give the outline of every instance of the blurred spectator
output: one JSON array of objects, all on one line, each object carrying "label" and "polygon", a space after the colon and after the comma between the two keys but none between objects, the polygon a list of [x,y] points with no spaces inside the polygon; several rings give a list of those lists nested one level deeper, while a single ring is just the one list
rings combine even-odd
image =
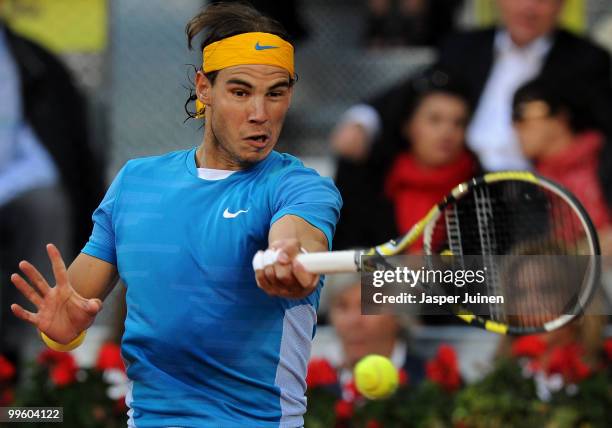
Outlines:
[{"label": "blurred spectator", "polygon": [[18,352],[25,344],[24,334],[32,330],[11,314],[8,303],[16,302],[29,306],[8,280],[11,273],[18,271],[18,261],[26,259],[43,269],[43,275],[50,268],[45,250],[45,243],[54,242],[67,254],[77,252],[86,241],[92,226],[91,215],[103,195],[104,183],[101,165],[95,160],[88,140],[85,103],[64,66],[51,54],[39,46],[13,33],[0,20],[0,278],[0,350],[16,361]]},{"label": "blurred spectator", "polygon": [[463,1],[459,0],[368,0],[368,12],[366,28],[366,42],[368,46],[374,48],[398,46],[434,46],[454,30],[455,16]]},{"label": "blurred spectator", "polygon": [[[588,83],[587,89],[581,96],[593,106],[592,122],[602,129],[612,128],[612,98],[610,57],[604,50],[585,39],[557,28],[556,21],[563,4],[563,0],[497,0],[501,12],[502,24],[497,28],[459,33],[449,38],[440,51],[438,63],[466,80],[470,98],[476,107],[474,117],[468,129],[468,144],[478,157],[485,170],[517,169],[530,167],[519,148],[511,123],[511,106],[513,94],[521,84],[536,77],[555,83],[560,87],[578,81]],[[332,147],[341,159],[338,164],[337,182],[347,181],[346,177],[367,176],[372,183],[368,188],[362,187],[360,198],[366,198],[363,191],[370,191],[372,201],[381,188],[382,179],[398,151],[404,149],[396,143],[401,140],[401,108],[410,92],[410,80],[400,84],[366,104],[355,106],[347,111],[331,136]],[[601,159],[603,171],[612,171],[612,151],[605,148]],[[608,202],[612,201],[612,172],[602,177]],[[345,205],[354,205],[349,198],[357,192],[344,188],[343,195]]]},{"label": "blurred spectator", "polygon": [[[406,99],[407,103],[402,129],[406,150],[397,156],[386,178],[385,189],[386,196],[393,201],[396,223],[400,234],[404,234],[417,222],[456,185],[471,178],[477,174],[477,162],[471,153],[465,148],[465,132],[470,115],[470,106],[461,85],[443,70],[435,68],[412,80],[413,94]],[[423,241],[420,239],[409,248],[412,252],[422,250]]]},{"label": "blurred spectator", "polygon": [[577,83],[573,88],[559,88],[541,80],[534,80],[522,86],[514,96],[512,117],[522,150],[526,157],[532,161],[538,173],[561,184],[576,196],[586,209],[600,235],[603,254],[612,254],[612,216],[604,195],[604,190],[598,174],[599,161],[606,137],[599,131],[588,127],[588,105],[581,106],[574,101],[576,92],[580,91],[581,85]]},{"label": "blurred spectator", "polygon": [[410,351],[406,331],[401,324],[397,316],[388,314],[380,315],[361,315],[361,280],[359,274],[343,274],[330,277],[332,284],[328,289],[329,309],[330,321],[335,330],[341,345],[341,356],[340,361],[336,362],[340,371],[340,383],[344,384],[352,379],[352,371],[355,364],[362,358],[370,354],[377,354],[389,357],[398,369],[403,368],[408,376],[409,383],[415,385],[424,379],[424,361]]},{"label": "blurred spectator", "polygon": [[[404,88],[403,105],[397,107],[402,118],[397,134],[389,133],[389,138],[399,139],[384,143],[401,148],[383,172],[363,165],[340,159],[343,174],[337,174],[336,183],[343,195],[344,203],[334,239],[334,248],[365,247],[381,243],[399,234],[404,233],[450,190],[456,185],[476,175],[479,170],[476,159],[465,147],[465,130],[471,114],[471,106],[468,100],[464,83],[455,78],[443,68],[434,67],[414,77]],[[419,250],[423,244],[421,240],[412,247],[412,251]]]},{"label": "blurred spectator", "polygon": [[[285,0],[281,1],[265,0],[250,0],[249,3],[259,11],[281,23],[291,37],[294,43],[305,41],[308,37],[308,30],[304,23],[300,12],[301,10],[299,4],[301,0]],[[243,2],[245,0],[213,0],[206,3],[215,3],[236,1]]]}]

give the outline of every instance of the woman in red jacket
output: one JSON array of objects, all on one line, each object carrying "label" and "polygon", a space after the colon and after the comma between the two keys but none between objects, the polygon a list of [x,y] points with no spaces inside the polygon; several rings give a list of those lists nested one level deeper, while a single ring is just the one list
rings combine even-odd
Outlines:
[{"label": "woman in red jacket", "polygon": [[[445,71],[435,68],[414,79],[412,86],[413,92],[406,107],[402,129],[402,135],[406,143],[406,150],[397,156],[386,178],[385,185],[385,194],[393,202],[397,227],[400,233],[404,233],[427,213],[430,208],[435,204],[456,185],[477,175],[478,165],[473,155],[465,147],[465,132],[471,113],[471,108],[461,84]],[[422,248],[422,239],[409,248],[409,252],[419,252]]]}]

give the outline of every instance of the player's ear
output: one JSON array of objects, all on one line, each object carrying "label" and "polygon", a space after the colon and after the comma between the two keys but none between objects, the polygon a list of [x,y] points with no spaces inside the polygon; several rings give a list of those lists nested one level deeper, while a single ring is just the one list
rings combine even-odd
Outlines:
[{"label": "player's ear", "polygon": [[197,96],[199,101],[206,105],[211,105],[211,96],[212,84],[206,75],[200,70],[196,74],[195,87]]}]

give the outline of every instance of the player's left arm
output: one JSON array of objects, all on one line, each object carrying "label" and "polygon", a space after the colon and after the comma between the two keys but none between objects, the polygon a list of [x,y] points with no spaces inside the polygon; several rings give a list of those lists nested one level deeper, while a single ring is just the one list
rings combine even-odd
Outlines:
[{"label": "player's left arm", "polygon": [[258,286],[270,295],[286,298],[302,299],[310,295],[320,283],[319,276],[306,271],[296,258],[301,252],[317,252],[330,250],[335,227],[339,218],[342,201],[341,197],[332,180],[321,176],[313,170],[288,159],[293,165],[286,168],[283,174],[270,181],[269,208],[272,215],[268,235],[268,248],[257,253],[252,261]]},{"label": "player's left arm", "polygon": [[278,250],[277,262],[255,271],[258,286],[270,295],[288,298],[303,298],[309,295],[316,289],[319,282],[319,275],[307,272],[295,258],[301,252],[314,252],[327,251],[329,243],[325,233],[298,216],[288,214],[277,220],[271,227],[268,237],[269,249]]}]

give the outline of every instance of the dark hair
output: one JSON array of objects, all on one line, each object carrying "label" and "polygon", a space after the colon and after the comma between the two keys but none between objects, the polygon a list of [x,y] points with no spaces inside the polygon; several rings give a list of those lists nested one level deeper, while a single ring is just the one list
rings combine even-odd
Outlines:
[{"label": "dark hair", "polygon": [[512,104],[512,116],[513,120],[521,120],[523,113],[522,106],[527,103],[537,101],[545,103],[548,108],[548,116],[555,116],[563,112],[568,115],[569,125],[573,132],[580,132],[588,127],[586,119],[583,112],[587,110],[587,106],[581,106],[576,95],[571,87],[567,85],[560,86],[559,84],[541,79],[535,79],[524,84],[515,92]]},{"label": "dark hair", "polygon": [[[203,9],[188,22],[185,29],[189,49],[193,48],[194,39],[200,34],[204,35],[200,47],[201,52],[207,46],[220,40],[240,34],[252,32],[262,32],[274,34],[290,42],[290,37],[280,23],[256,10],[251,4],[245,1],[238,1],[234,2],[224,2],[212,4]],[[189,112],[188,105],[197,98],[194,90],[190,90],[190,95],[184,106],[189,118],[194,118],[197,112]],[[214,85],[218,73],[217,70],[206,74],[207,79]],[[292,78],[291,84],[295,82]]]},{"label": "dark hair", "polygon": [[469,96],[469,92],[465,83],[445,68],[439,66],[435,66],[425,70],[414,76],[411,80],[404,98],[408,102],[403,106],[402,117],[405,120],[411,118],[420,105],[423,99],[434,93],[439,93],[451,95],[461,99],[466,104],[468,111],[468,116],[472,114],[474,106],[472,104]]},{"label": "dark hair", "polygon": [[411,118],[426,97],[435,93],[447,94],[461,99],[467,107],[469,117],[473,113],[474,105],[468,87],[462,79],[444,67],[437,64],[420,71],[402,84],[399,89],[395,89],[391,97],[392,101],[384,107],[384,112],[381,116],[383,123],[382,130],[377,140],[386,143],[373,145],[370,158],[372,163],[377,169],[384,170],[390,167],[398,154],[406,150],[407,146],[411,145],[411,141],[406,141],[403,130],[406,120]]}]

